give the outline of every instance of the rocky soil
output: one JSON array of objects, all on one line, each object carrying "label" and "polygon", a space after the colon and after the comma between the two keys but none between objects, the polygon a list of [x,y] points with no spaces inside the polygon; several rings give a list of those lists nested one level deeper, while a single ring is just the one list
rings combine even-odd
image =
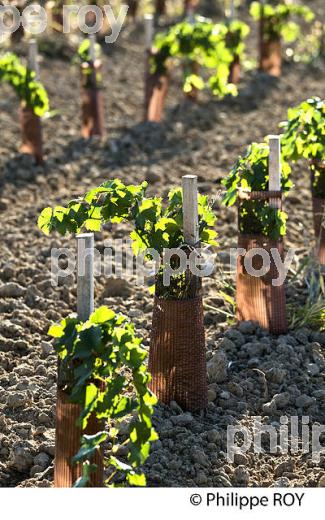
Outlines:
[{"label": "rocky soil", "polygon": [[[198,106],[184,101],[179,87],[181,79],[176,75],[168,100],[165,122],[159,126],[140,123],[142,116],[143,76],[142,29],[125,30],[116,45],[108,48],[104,60],[107,140],[87,143],[80,139],[79,90],[78,73],[71,69],[69,62],[58,59],[43,59],[42,78],[49,91],[52,107],[59,111],[58,115],[44,123],[46,161],[44,167],[35,167],[30,159],[18,155],[19,138],[18,103],[12,92],[1,85],[0,198],[0,310],[2,318],[0,324],[0,486],[51,486],[53,477],[56,380],[56,357],[46,332],[50,324],[75,310],[76,293],[74,276],[61,280],[57,288],[51,285],[51,248],[76,247],[72,237],[43,236],[36,226],[37,216],[45,206],[63,203],[108,179],[118,177],[127,182],[149,181],[151,194],[163,195],[187,173],[198,174],[200,190],[215,199],[220,244],[215,274],[204,283],[209,391],[208,411],[203,416],[184,413],[176,403],[157,407],[154,421],[161,439],[155,443],[145,468],[150,486],[325,486],[325,455],[315,462],[309,453],[285,454],[279,448],[269,454],[267,438],[262,439],[263,452],[257,455],[251,448],[245,453],[236,455],[233,462],[227,460],[227,427],[231,425],[252,430],[256,416],[279,431],[281,416],[309,416],[310,425],[325,424],[325,334],[306,328],[296,328],[284,336],[273,337],[250,322],[231,327],[226,320],[227,305],[217,293],[226,283],[233,284],[233,275],[229,274],[229,247],[236,245],[236,213],[221,207],[219,199],[220,182],[240,152],[253,140],[260,140],[267,134],[278,132],[278,123],[286,117],[287,108],[312,95],[324,95],[325,69],[287,63],[280,81],[255,72],[245,73],[238,98],[217,101],[204,94]],[[302,275],[293,276],[302,261],[311,257],[313,244],[311,203],[307,165],[301,162],[294,170],[296,187],[288,198],[287,209],[289,216],[287,245],[297,250],[287,289],[289,302],[298,306],[305,304],[308,288]],[[136,287],[134,278],[118,280],[101,277],[96,278],[96,304],[107,304],[131,317],[148,348],[151,323],[152,298],[146,287]],[[105,240],[127,237],[128,226],[116,226],[96,234],[96,246],[102,250]],[[250,46],[256,48],[256,31],[251,31]],[[321,1],[309,3],[321,9]]]}]

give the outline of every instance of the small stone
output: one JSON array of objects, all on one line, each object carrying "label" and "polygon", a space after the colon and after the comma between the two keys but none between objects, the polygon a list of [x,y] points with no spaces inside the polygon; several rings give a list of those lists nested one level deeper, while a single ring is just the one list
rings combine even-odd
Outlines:
[{"label": "small stone", "polygon": [[266,371],[265,375],[267,380],[272,383],[281,384],[284,380],[286,376],[286,371],[280,368],[274,367],[273,366],[270,370]]},{"label": "small stone", "polygon": [[237,352],[237,348],[235,343],[228,338],[226,337],[222,339],[222,341],[218,344],[218,348],[228,352],[236,353]]},{"label": "small stone", "polygon": [[222,475],[216,475],[214,479],[213,483],[215,487],[232,487],[232,485],[230,481],[226,476]]},{"label": "small stone", "polygon": [[208,375],[210,379],[217,383],[221,383],[225,381],[228,377],[227,370],[228,362],[226,354],[222,351],[217,351],[207,365],[207,369]]},{"label": "small stone", "polygon": [[208,481],[208,479],[205,473],[203,472],[198,472],[198,474],[196,478],[195,479],[196,484],[200,486],[206,486]]},{"label": "small stone", "polygon": [[276,414],[276,404],[273,399],[270,402],[263,404],[262,408],[264,413],[267,415],[273,415],[275,412]]},{"label": "small stone", "polygon": [[36,368],[35,374],[36,372],[36,375],[45,376],[47,375],[47,371],[45,367],[46,366],[40,365]]},{"label": "small stone", "polygon": [[51,354],[54,353],[54,349],[52,345],[49,342],[43,341],[41,343],[42,356],[47,357]]},{"label": "small stone", "polygon": [[295,338],[303,345],[304,345],[308,344],[309,340],[309,331],[305,329],[301,329],[294,332],[294,334]]},{"label": "small stone", "polygon": [[256,323],[255,323],[251,321],[244,321],[239,324],[238,329],[242,334],[247,335],[253,335],[256,330]]},{"label": "small stone", "polygon": [[0,211],[6,211],[8,208],[8,203],[5,199],[1,199],[3,200],[0,200]]},{"label": "small stone", "polygon": [[307,365],[307,369],[308,373],[312,376],[317,376],[319,374],[320,370],[319,366],[318,365],[314,363],[311,363]]},{"label": "small stone", "polygon": [[316,403],[316,399],[315,397],[311,397],[305,394],[303,394],[296,398],[296,400],[295,403],[298,408],[306,408]]},{"label": "small stone", "polygon": [[179,414],[182,414],[183,412],[182,408],[180,407],[176,401],[171,401],[170,404],[170,409]]},{"label": "small stone", "polygon": [[198,449],[196,449],[192,451],[192,461],[202,466],[208,466],[209,464],[208,458],[204,452]]},{"label": "small stone", "polygon": [[42,424],[49,424],[51,421],[50,417],[45,413],[43,412],[41,412],[38,417],[39,422]]},{"label": "small stone", "polygon": [[14,282],[8,282],[0,287],[0,297],[7,298],[5,297],[15,298],[20,297],[24,295],[26,291],[26,289]]},{"label": "small stone", "polygon": [[317,390],[313,392],[313,396],[317,399],[323,402],[325,401],[325,390],[320,389],[322,390]]},{"label": "small stone", "polygon": [[264,349],[264,345],[263,343],[251,342],[253,343],[248,343],[245,345],[245,349],[247,352],[250,358],[257,358],[263,353]]},{"label": "small stone", "polygon": [[283,488],[290,487],[290,480],[286,477],[280,477],[273,483],[271,487],[276,487]]},{"label": "small stone", "polygon": [[193,416],[189,413],[184,413],[182,414],[177,416],[173,416],[170,418],[172,423],[175,425],[180,426],[187,426],[192,423],[193,419]]},{"label": "small stone", "polygon": [[13,394],[9,394],[7,400],[7,404],[9,408],[16,408],[23,407],[28,401],[26,394],[19,392]]},{"label": "small stone", "polygon": [[274,401],[277,409],[279,409],[283,408],[289,404],[290,400],[290,394],[287,392],[282,392],[284,393],[275,394],[273,397],[272,401]]},{"label": "small stone", "polygon": [[248,406],[246,402],[244,401],[239,401],[237,404],[236,408],[238,412],[246,412],[248,408]]},{"label": "small stone", "polygon": [[18,446],[13,448],[9,465],[15,469],[20,472],[24,472],[30,468],[33,463],[33,458],[28,448],[23,446]]},{"label": "small stone", "polygon": [[50,455],[53,456],[55,455],[55,443],[53,442],[45,442],[40,445],[41,449]]},{"label": "small stone", "polygon": [[227,386],[228,386],[228,390],[233,394],[238,397],[242,397],[244,394],[243,388],[237,383],[235,382],[229,382]]},{"label": "small stone", "polygon": [[288,460],[279,464],[275,469],[275,475],[276,477],[280,477],[283,476],[284,473],[292,473],[294,470],[294,463],[292,460]]},{"label": "small stone", "polygon": [[321,476],[318,482],[318,487],[325,487],[325,474]]},{"label": "small stone", "polygon": [[231,396],[229,392],[227,391],[222,391],[220,394],[220,398],[222,399],[229,400]]},{"label": "small stone", "polygon": [[128,434],[130,430],[130,421],[122,421],[119,425],[119,435],[123,435],[122,436],[128,435]]},{"label": "small stone", "polygon": [[129,297],[132,292],[132,287],[128,281],[121,278],[117,278],[111,277],[107,279],[105,287],[103,297],[114,297],[118,296],[123,297]]},{"label": "small stone", "polygon": [[260,360],[256,357],[252,357],[254,358],[249,359],[247,364],[248,368],[257,368],[260,364]]},{"label": "small stone", "polygon": [[174,460],[171,460],[169,464],[169,468],[175,471],[176,471],[182,466],[182,462],[178,460],[172,459]]},{"label": "small stone", "polygon": [[208,401],[211,402],[215,401],[215,400],[217,396],[216,392],[215,390],[211,388],[212,389],[208,389]]},{"label": "small stone", "polygon": [[37,474],[42,472],[43,470],[44,469],[40,466],[36,465],[32,467],[30,471],[30,476],[33,477]]},{"label": "small stone", "polygon": [[211,443],[217,443],[221,440],[221,436],[219,431],[215,429],[214,429],[207,431],[207,440]]},{"label": "small stone", "polygon": [[244,454],[240,453],[235,453],[234,456],[234,463],[238,466],[247,466],[248,460],[246,456]]},{"label": "small stone", "polygon": [[159,182],[161,179],[161,175],[160,175],[154,171],[153,170],[149,170],[146,175],[146,180],[151,184],[153,184]]},{"label": "small stone", "polygon": [[233,476],[233,482],[235,486],[242,487],[247,487],[249,482],[249,477],[250,479],[249,473],[246,467],[242,465],[241,465],[236,468],[235,468]]},{"label": "small stone", "polygon": [[131,309],[128,313],[128,314],[130,318],[135,318],[139,317],[143,315],[143,311],[142,311],[139,309]]},{"label": "small stone", "polygon": [[118,445],[114,446],[114,454],[115,452],[117,456],[122,458],[127,456],[129,452],[129,447],[126,445]]},{"label": "small stone", "polygon": [[35,429],[34,434],[34,436],[38,436],[43,435],[46,431],[46,427],[44,426],[39,426]]},{"label": "small stone", "polygon": [[15,272],[14,268],[11,264],[7,263],[9,264],[5,264],[2,270],[1,274],[3,279],[5,280],[9,280],[14,277]]},{"label": "small stone", "polygon": [[243,335],[239,330],[235,329],[230,329],[225,333],[226,337],[230,339],[235,343],[237,347],[244,345],[245,341],[245,339]]},{"label": "small stone", "polygon": [[43,452],[40,453],[34,457],[34,465],[42,468],[42,470],[44,470],[49,466],[50,462],[50,458],[47,453]]}]

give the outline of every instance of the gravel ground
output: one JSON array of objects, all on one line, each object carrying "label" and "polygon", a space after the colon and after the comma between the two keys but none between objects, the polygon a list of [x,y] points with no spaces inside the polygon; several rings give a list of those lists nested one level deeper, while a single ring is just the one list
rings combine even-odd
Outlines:
[{"label": "gravel ground", "polygon": [[[172,187],[180,183],[180,176],[190,173],[198,174],[200,190],[215,199],[220,246],[216,273],[204,282],[209,390],[209,406],[205,416],[186,414],[176,403],[157,407],[154,422],[160,436],[146,465],[149,486],[325,486],[325,456],[314,462],[309,454],[268,453],[267,442],[263,439],[264,453],[238,454],[232,464],[226,458],[228,424],[252,429],[255,416],[279,429],[281,416],[308,416],[312,425],[325,424],[325,334],[305,328],[291,330],[287,336],[273,337],[250,323],[229,327],[222,312],[228,308],[218,295],[224,280],[233,280],[227,273],[228,249],[236,244],[236,212],[222,208],[218,199],[221,181],[240,152],[252,141],[278,131],[278,123],[286,117],[287,108],[312,95],[323,95],[325,82],[324,69],[312,69],[302,65],[286,64],[282,78],[275,80],[253,71],[244,75],[238,98],[218,101],[203,95],[198,105],[183,101],[177,74],[168,98],[165,123],[158,126],[140,123],[142,115],[143,77],[141,37],[142,29],[124,31],[116,46],[108,49],[104,62],[107,140],[87,143],[80,139],[79,80],[67,61],[46,59],[42,64],[42,78],[48,89],[53,108],[58,109],[60,114],[44,123],[46,161],[44,167],[34,167],[29,158],[16,155],[19,142],[18,104],[12,92],[1,86],[0,198],[0,310],[2,317],[0,324],[0,486],[51,486],[53,475],[56,379],[56,357],[47,335],[48,325],[75,310],[75,281],[73,275],[56,287],[51,286],[51,247],[76,247],[72,237],[43,236],[36,226],[37,215],[45,206],[63,203],[108,179],[117,177],[126,182],[149,180],[149,194],[164,195]],[[151,324],[152,299],[146,287],[136,287],[133,280],[115,280],[99,277],[96,281],[96,304],[105,304],[132,317],[147,347]],[[302,162],[294,169],[295,188],[288,198],[287,209],[289,215],[287,245],[297,249],[293,272],[313,248],[311,202],[307,166]],[[289,302],[301,305],[305,302],[308,289],[301,278],[293,280],[292,273],[287,288]],[[100,250],[105,239],[127,237],[128,226],[120,225],[96,234],[96,245]],[[320,1],[310,3],[322,9]],[[256,35],[251,33],[251,46]]]}]

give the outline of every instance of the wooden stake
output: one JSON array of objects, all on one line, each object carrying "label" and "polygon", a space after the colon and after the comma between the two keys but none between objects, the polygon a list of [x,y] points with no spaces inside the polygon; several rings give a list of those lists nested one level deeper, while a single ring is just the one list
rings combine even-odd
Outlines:
[{"label": "wooden stake", "polygon": [[[281,166],[281,137],[277,135],[270,135],[269,138],[269,191],[281,191],[281,175],[282,171]],[[276,208],[281,208],[281,199],[270,199],[270,206]]]},{"label": "wooden stake", "polygon": [[34,71],[36,76],[35,75],[36,80],[39,80],[39,74],[38,53],[38,49],[37,40],[32,38],[29,42],[28,49],[28,66],[29,70]]},{"label": "wooden stake", "polygon": [[96,59],[96,50],[95,52],[96,46],[96,38],[95,34],[90,34],[89,37],[90,44],[89,49],[89,54],[91,63],[94,63]]},{"label": "wooden stake", "polygon": [[154,18],[152,14],[146,14],[144,15],[145,33],[145,47],[146,51],[150,51],[152,47],[154,32]]},{"label": "wooden stake", "polygon": [[234,20],[235,16],[235,4],[234,0],[230,0],[230,2],[229,17],[230,21]]},{"label": "wooden stake", "polygon": [[77,312],[78,316],[81,321],[87,321],[94,309],[94,233],[88,233],[86,234],[80,234],[76,236],[77,242]]},{"label": "wooden stake", "polygon": [[185,243],[191,246],[196,246],[199,242],[199,232],[198,209],[198,197],[197,180],[197,176],[193,175],[186,175],[182,177],[183,199],[183,227],[184,237]]},{"label": "wooden stake", "polygon": [[[92,414],[89,418],[88,425],[83,433],[77,424],[77,420],[80,416],[81,408],[79,404],[71,403],[69,392],[59,385],[58,392],[56,418],[56,446],[54,479],[55,487],[63,488],[72,487],[77,478],[81,477],[82,468],[72,463],[72,458],[80,448],[81,434],[93,435],[104,429],[105,425]],[[80,320],[86,321],[93,311],[94,289],[94,237],[93,233],[77,235],[77,312]],[[90,477],[89,487],[103,487],[103,450],[99,449],[94,456],[93,462],[98,467]],[[66,381],[65,367],[61,366],[59,370],[59,382],[61,377]]]},{"label": "wooden stake", "polygon": [[235,16],[235,1],[233,0],[229,0],[225,2],[225,14],[226,18],[230,21],[234,20]]},{"label": "wooden stake", "polygon": [[186,18],[187,18],[189,23],[192,24],[196,23],[195,22],[195,11],[194,7],[190,6],[189,6],[186,13]]}]

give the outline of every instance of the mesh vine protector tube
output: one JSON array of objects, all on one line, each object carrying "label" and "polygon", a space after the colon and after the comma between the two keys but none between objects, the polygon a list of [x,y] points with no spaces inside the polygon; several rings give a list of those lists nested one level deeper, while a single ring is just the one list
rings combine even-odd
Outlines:
[{"label": "mesh vine protector tube", "polygon": [[[161,275],[156,276],[156,295],[154,303],[152,327],[149,360],[149,370],[152,375],[151,389],[157,396],[160,401],[168,404],[174,399],[184,410],[197,411],[206,408],[208,400],[207,395],[207,375],[205,353],[205,336],[203,316],[202,287],[201,280],[187,268],[183,282],[183,287],[187,289],[180,296],[179,289],[179,281],[176,276],[171,280],[171,284],[175,289],[176,298],[172,300],[170,289],[167,299],[162,297],[166,290]],[[183,228],[187,254],[196,248],[199,243],[199,231],[197,177],[189,175],[183,177]]]},{"label": "mesh vine protector tube", "polygon": [[196,411],[204,409],[207,405],[207,382],[205,352],[205,335],[203,321],[203,308],[202,297],[199,297],[181,301],[175,300],[166,300],[155,297],[153,313],[149,361],[149,370],[152,376],[151,389],[161,402],[168,404],[174,400],[185,410]]},{"label": "mesh vine protector tube", "polygon": [[144,119],[150,122],[162,122],[165,100],[168,92],[169,82],[169,74],[152,73],[150,70],[150,59],[151,53],[150,51],[146,51],[145,85]]},{"label": "mesh vine protector tube", "polygon": [[40,117],[35,114],[32,108],[26,106],[20,106],[20,123],[21,127],[22,139],[21,152],[24,153],[29,154],[34,156],[37,164],[41,164],[43,161],[42,131]]},{"label": "mesh vine protector tube", "polygon": [[98,84],[97,75],[100,74],[101,64],[95,62],[95,64],[90,64],[87,70],[82,70],[81,74],[82,78],[81,106],[82,116],[82,136],[87,139],[93,136],[97,136],[102,137],[104,134],[104,106],[103,93]]},{"label": "mesh vine protector tube", "polygon": [[[312,194],[313,214],[316,245],[316,254],[321,265],[325,265],[325,197],[321,196],[325,190],[325,162],[317,161],[313,161],[311,165],[311,174]],[[320,186],[320,190],[317,189],[315,181],[316,181],[316,175],[319,180],[316,184]]]},{"label": "mesh vine protector tube", "polygon": [[[261,235],[247,235],[239,233],[238,242],[238,248],[243,248],[246,253],[237,255],[237,280],[236,284],[237,288],[236,296],[237,306],[237,319],[240,321],[253,321],[258,323],[262,327],[274,334],[287,333],[286,302],[284,284],[278,285],[274,285],[273,281],[278,278],[279,274],[272,254],[270,249],[277,249],[282,260],[284,252],[282,239],[275,241]],[[258,253],[254,254],[253,250],[258,248],[265,251],[270,261],[270,266],[268,272],[261,276],[254,276],[247,271],[247,262],[249,254],[249,265],[257,272],[262,268],[263,262],[262,258]],[[250,195],[250,200],[268,200],[271,198],[281,198],[281,192],[252,192]],[[240,204],[239,206],[239,220],[240,218]]]},{"label": "mesh vine protector tube", "polygon": [[260,62],[259,65],[259,69],[271,75],[278,77],[281,75],[282,67],[282,51],[281,38],[279,37],[269,38],[265,33],[265,23],[263,15],[263,4],[259,27]]}]

